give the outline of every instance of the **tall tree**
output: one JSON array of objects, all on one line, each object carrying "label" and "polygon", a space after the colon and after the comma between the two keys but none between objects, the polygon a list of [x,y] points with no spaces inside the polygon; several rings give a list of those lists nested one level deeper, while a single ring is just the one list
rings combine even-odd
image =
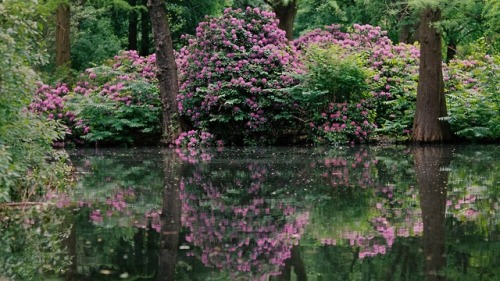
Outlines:
[{"label": "tall tree", "polygon": [[446,102],[444,92],[444,83],[442,69],[441,35],[434,25],[437,22],[441,20],[441,11],[438,7],[427,6],[421,11],[420,26],[420,44],[421,42],[420,52],[419,81],[417,91],[417,104],[414,119],[412,139],[416,142],[438,142],[449,141],[452,137],[449,123],[439,119],[447,116]]},{"label": "tall tree", "polygon": [[286,32],[287,39],[292,40],[293,38],[293,27],[295,19],[298,9],[298,4],[299,0],[264,0],[264,2],[271,6],[277,17],[279,21],[278,27]]},{"label": "tall tree", "polygon": [[60,2],[57,8],[56,15],[56,65],[57,67],[69,64],[70,60],[70,5],[65,2]]},{"label": "tall tree", "polygon": [[182,128],[176,104],[176,99],[179,92],[177,70],[167,14],[164,1],[160,0],[148,0],[147,5],[151,20],[154,41],[156,50],[157,76],[159,83],[162,107],[162,115],[163,134],[162,141],[170,145],[180,134]]}]

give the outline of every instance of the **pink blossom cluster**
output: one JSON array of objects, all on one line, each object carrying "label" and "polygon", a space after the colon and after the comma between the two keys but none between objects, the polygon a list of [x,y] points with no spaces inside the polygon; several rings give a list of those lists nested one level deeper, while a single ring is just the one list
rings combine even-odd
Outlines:
[{"label": "pink blossom cluster", "polygon": [[214,142],[214,138],[212,134],[204,131],[191,130],[187,132],[182,132],[179,136],[174,142],[175,146],[178,147],[192,147],[209,146]]},{"label": "pink blossom cluster", "polygon": [[[89,132],[90,128],[70,110],[66,106],[66,104],[70,90],[66,84],[59,83],[54,87],[38,82],[33,101],[29,106],[29,110],[36,113],[44,116],[49,120],[57,120],[66,125],[67,127],[67,135],[66,140],[73,141],[80,143],[78,136],[87,134]],[[64,142],[57,142],[54,143],[55,146],[64,146]]]},{"label": "pink blossom cluster", "polygon": [[276,110],[285,105],[273,99],[279,89],[297,83],[287,71],[300,69],[301,65],[296,56],[293,46],[289,46],[283,31],[279,29],[274,14],[256,9],[247,8],[246,11],[226,9],[221,17],[209,19],[200,23],[196,30],[196,37],[186,37],[188,44],[179,51],[177,62],[179,71],[180,93],[177,98],[179,111],[188,118],[196,128],[207,129],[218,137],[243,134],[252,135],[257,131],[263,134],[270,133]]}]

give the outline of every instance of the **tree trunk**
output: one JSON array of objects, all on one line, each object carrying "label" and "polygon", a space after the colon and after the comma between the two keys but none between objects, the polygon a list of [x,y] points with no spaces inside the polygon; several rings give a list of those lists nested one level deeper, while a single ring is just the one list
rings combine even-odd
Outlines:
[{"label": "tree trunk", "polygon": [[[134,9],[132,10],[131,10],[129,15],[128,34],[128,49],[131,50],[137,50],[137,43],[138,27],[137,29],[138,21],[138,16],[137,11]],[[136,4],[136,0],[128,0],[129,5],[130,5],[134,8],[135,8]]]},{"label": "tree trunk", "polygon": [[422,212],[422,216],[424,232],[423,237],[426,274],[427,280],[432,281],[441,281],[447,279],[439,272],[446,266],[445,237],[445,218],[448,176],[448,167],[451,161],[452,150],[441,147],[426,147],[415,147],[413,152],[417,181],[420,193],[420,204]]},{"label": "tree trunk", "polygon": [[[139,53],[142,56],[146,56],[151,54],[150,47],[151,46],[150,41],[150,34],[151,28],[150,19],[147,11],[142,11],[141,14],[141,39]],[[147,0],[143,0],[145,5],[147,5]]]},{"label": "tree trunk", "polygon": [[160,0],[148,0],[147,5],[151,19],[154,40],[156,52],[157,76],[159,83],[162,107],[162,118],[163,132],[162,141],[167,144],[171,144],[180,134],[181,130],[181,126],[178,112],[176,99],[179,92],[178,83],[177,70],[168,20],[164,1]]},{"label": "tree trunk", "polygon": [[419,80],[417,91],[417,101],[413,127],[413,133],[412,137],[415,142],[442,142],[451,140],[452,137],[448,121],[440,121],[439,118],[447,116],[446,103],[444,92],[444,85],[442,69],[441,34],[431,25],[441,19],[441,13],[439,9],[434,10],[430,8],[425,8],[421,15],[420,34],[420,44],[421,42],[420,55]]},{"label": "tree trunk", "polygon": [[446,58],[446,62],[448,62],[455,58],[457,51],[457,44],[456,39],[452,36],[449,41],[447,45],[447,51]]},{"label": "tree trunk", "polygon": [[293,27],[298,8],[298,0],[291,0],[286,4],[281,0],[272,2],[274,1],[265,1],[272,7],[274,12],[276,16],[279,21],[278,27],[286,32],[286,37],[289,41],[293,39]]},{"label": "tree trunk", "polygon": [[62,3],[58,5],[56,13],[56,66],[58,67],[68,65],[70,61],[70,5],[66,3]]}]

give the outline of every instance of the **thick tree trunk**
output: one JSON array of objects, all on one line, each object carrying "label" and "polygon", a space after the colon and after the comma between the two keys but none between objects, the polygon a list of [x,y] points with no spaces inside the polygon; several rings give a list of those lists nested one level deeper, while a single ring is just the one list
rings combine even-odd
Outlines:
[{"label": "thick tree trunk", "polygon": [[441,19],[441,13],[439,9],[435,10],[428,8],[422,11],[420,29],[420,44],[421,42],[420,55],[419,80],[417,91],[417,101],[413,127],[413,133],[412,137],[415,142],[442,142],[451,140],[452,137],[448,122],[439,120],[439,118],[447,116],[446,104],[444,92],[444,85],[442,69],[441,34],[431,25]]},{"label": "thick tree trunk", "polygon": [[171,144],[180,134],[181,130],[181,126],[177,108],[177,104],[176,99],[179,92],[178,83],[177,70],[172,42],[166,10],[164,1],[160,0],[148,0],[147,5],[150,15],[156,52],[157,76],[158,79],[162,105],[162,116],[163,134],[162,141],[167,144]]},{"label": "thick tree trunk", "polygon": [[293,39],[293,27],[298,8],[298,0],[291,0],[286,4],[281,0],[275,1],[277,0],[268,0],[264,1],[271,6],[276,16],[279,21],[278,27],[283,30],[286,32],[286,37],[289,41]]},{"label": "thick tree trunk", "polygon": [[56,16],[56,67],[68,65],[70,61],[70,8],[69,4],[62,3],[57,7]]},{"label": "thick tree trunk", "polygon": [[181,182],[185,167],[174,151],[169,149],[164,152],[164,188],[162,208],[162,212],[160,216],[161,227],[160,238],[160,244],[157,277],[157,281],[171,281],[175,280],[175,268],[177,260],[177,255],[179,240],[179,234],[181,227],[181,215],[182,209],[179,191]]},{"label": "thick tree trunk", "polygon": [[448,176],[448,167],[451,161],[452,152],[444,147],[433,147],[425,146],[423,147],[415,147],[413,152],[417,181],[420,193],[420,203],[422,214],[424,232],[423,237],[426,274],[427,280],[431,281],[446,280],[440,272],[446,266],[445,237],[445,218]]},{"label": "thick tree trunk", "polygon": [[[150,18],[147,11],[142,11],[141,14],[141,24],[140,22],[141,30],[141,38],[139,50],[139,54],[142,56],[146,56],[151,54],[150,48],[151,46],[150,42],[151,22]],[[147,5],[147,0],[143,0],[145,5]]]},{"label": "thick tree trunk", "polygon": [[[132,10],[129,15],[128,34],[128,49],[131,50],[137,50],[137,46],[138,40],[137,42],[138,29],[137,24],[138,26],[138,14],[136,10]],[[136,0],[128,0],[129,5],[130,5],[135,8],[136,4]]]}]

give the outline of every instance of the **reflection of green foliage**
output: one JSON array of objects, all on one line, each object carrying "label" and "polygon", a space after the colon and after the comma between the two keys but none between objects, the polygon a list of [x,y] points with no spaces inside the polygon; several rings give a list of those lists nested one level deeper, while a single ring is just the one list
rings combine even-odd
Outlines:
[{"label": "reflection of green foliage", "polygon": [[153,209],[158,209],[161,204],[161,197],[158,197],[158,193],[161,192],[163,185],[163,176],[160,164],[162,160],[161,155],[153,152],[153,150],[141,149],[134,152],[140,155],[148,155],[148,158],[141,157],[137,157],[133,152],[129,154],[122,154],[119,152],[101,155],[93,155],[82,158],[77,158],[76,154],[72,155],[76,165],[81,168],[77,171],[80,175],[75,198],[85,202],[95,202],[98,204],[120,192],[130,190],[134,193],[133,202],[129,202],[128,206],[135,215],[141,215]]},{"label": "reflection of green foliage", "polygon": [[47,208],[43,207],[39,208],[32,207],[24,210],[0,210],[0,254],[0,276],[10,277],[13,280],[45,280],[51,275],[58,275],[63,273],[70,262],[69,258],[63,245],[63,241],[68,235],[69,231],[65,225],[63,213],[59,210],[52,208]]}]

